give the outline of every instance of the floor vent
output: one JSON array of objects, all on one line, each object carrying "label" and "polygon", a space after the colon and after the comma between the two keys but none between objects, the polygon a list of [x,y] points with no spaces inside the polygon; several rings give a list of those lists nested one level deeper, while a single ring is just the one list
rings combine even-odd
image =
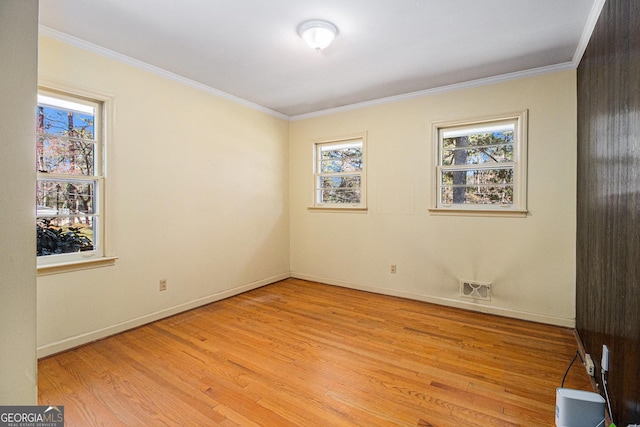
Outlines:
[{"label": "floor vent", "polygon": [[460,295],[467,298],[478,299],[487,301],[491,300],[491,285],[488,283],[462,280],[464,281],[460,281]]}]

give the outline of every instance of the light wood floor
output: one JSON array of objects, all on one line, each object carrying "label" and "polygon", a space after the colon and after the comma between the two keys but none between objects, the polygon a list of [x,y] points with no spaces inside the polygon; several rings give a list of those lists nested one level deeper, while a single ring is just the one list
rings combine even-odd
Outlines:
[{"label": "light wood floor", "polygon": [[[572,330],[482,314],[292,279],[287,280],[188,312],[39,361],[39,404],[64,405],[67,426],[180,426],[466,426],[554,426],[555,391],[578,348]],[[578,359],[569,373],[565,387],[590,390],[587,376]]]}]

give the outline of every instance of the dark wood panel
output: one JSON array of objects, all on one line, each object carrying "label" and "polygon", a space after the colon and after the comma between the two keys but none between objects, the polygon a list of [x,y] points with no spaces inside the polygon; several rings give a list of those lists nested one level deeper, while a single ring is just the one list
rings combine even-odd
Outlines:
[{"label": "dark wood panel", "polygon": [[640,422],[640,187],[640,0],[607,0],[578,70],[578,188],[577,225],[577,327],[586,351],[592,354],[598,367],[604,343],[610,348],[611,364],[608,382],[614,419],[619,426]]},{"label": "dark wood panel", "polygon": [[[483,314],[298,280],[289,279],[39,361],[39,403],[65,405],[66,426],[120,425],[329,426],[482,426],[554,426],[555,392],[578,347],[572,330]],[[569,372],[565,387],[591,390],[588,375],[578,361]]]}]

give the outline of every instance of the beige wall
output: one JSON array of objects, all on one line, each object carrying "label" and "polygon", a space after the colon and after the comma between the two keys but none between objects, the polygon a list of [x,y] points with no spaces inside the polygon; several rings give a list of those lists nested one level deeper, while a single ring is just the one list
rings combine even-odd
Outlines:
[{"label": "beige wall", "polygon": [[35,126],[38,16],[38,1],[4,0],[0,2],[0,109],[0,197],[3,207],[0,211],[0,327],[0,405],[34,405],[37,399],[36,356],[36,337],[35,208],[34,204],[35,184],[35,171],[33,167],[35,156]]},{"label": "beige wall", "polygon": [[[294,276],[363,289],[560,325],[575,326],[576,72],[572,70],[407,100],[292,122],[290,126],[290,173],[291,271]],[[434,216],[429,213],[434,188],[432,122],[498,114],[529,109],[528,217],[524,218],[495,218]],[[369,210],[366,214],[317,212],[306,210],[312,199],[312,140],[356,133],[368,132],[367,161]],[[476,302],[458,296],[460,278],[492,283],[492,301]],[[390,264],[397,264],[397,274],[390,274]]]},{"label": "beige wall", "polygon": [[[289,276],[288,163],[288,125],[287,121],[215,96],[118,61],[41,36],[39,54],[39,83],[56,86],[73,85],[112,96],[115,103],[115,124],[108,142],[108,223],[112,254],[120,257],[114,266],[38,277],[38,338],[39,356],[49,354],[214,300]],[[160,278],[168,279],[168,291],[158,292]]]},{"label": "beige wall", "polygon": [[[223,99],[129,65],[41,36],[39,77],[41,84],[78,87],[111,95],[115,101],[115,127],[109,142],[108,174],[109,224],[112,254],[119,256],[116,266],[38,277],[38,348],[41,356],[62,350],[285,277],[290,275],[356,288],[567,326],[574,326],[575,237],[576,77],[574,70],[412,99],[287,123],[281,119]],[[492,218],[433,216],[428,213],[433,193],[431,122],[510,112],[529,109],[529,215],[525,218]],[[328,213],[307,211],[311,203],[312,140],[368,132],[368,213]],[[460,278],[493,283],[491,302],[477,303],[457,296]],[[166,277],[169,291],[158,292],[158,280]],[[399,267],[396,275],[388,273],[392,263]]]}]

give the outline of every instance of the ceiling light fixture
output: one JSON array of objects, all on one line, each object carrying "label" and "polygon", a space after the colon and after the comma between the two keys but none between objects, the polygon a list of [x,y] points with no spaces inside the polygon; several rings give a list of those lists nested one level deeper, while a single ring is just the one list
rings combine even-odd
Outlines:
[{"label": "ceiling light fixture", "polygon": [[302,39],[304,39],[309,46],[318,51],[319,51],[329,46],[339,31],[336,26],[328,21],[320,20],[309,20],[300,24],[298,28],[298,33]]}]

